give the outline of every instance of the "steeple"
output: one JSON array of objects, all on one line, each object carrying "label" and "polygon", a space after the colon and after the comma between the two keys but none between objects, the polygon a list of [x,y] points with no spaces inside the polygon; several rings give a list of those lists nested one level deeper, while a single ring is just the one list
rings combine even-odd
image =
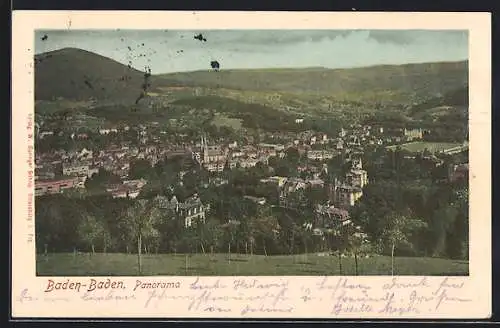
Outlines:
[{"label": "steeple", "polygon": [[205,135],[206,134],[202,133],[201,140],[201,151],[202,159],[203,163],[207,163],[208,161],[208,146]]},{"label": "steeple", "polygon": [[353,159],[352,165],[352,169],[355,169],[362,170],[362,159],[360,158],[357,158]]}]

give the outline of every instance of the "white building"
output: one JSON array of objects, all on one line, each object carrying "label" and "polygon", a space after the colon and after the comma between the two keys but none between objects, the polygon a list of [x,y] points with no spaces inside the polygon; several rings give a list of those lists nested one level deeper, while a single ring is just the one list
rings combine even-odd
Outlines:
[{"label": "white building", "polygon": [[319,160],[319,161],[331,159],[335,156],[334,155],[332,152],[323,150],[311,150],[307,152],[307,158],[310,160]]}]

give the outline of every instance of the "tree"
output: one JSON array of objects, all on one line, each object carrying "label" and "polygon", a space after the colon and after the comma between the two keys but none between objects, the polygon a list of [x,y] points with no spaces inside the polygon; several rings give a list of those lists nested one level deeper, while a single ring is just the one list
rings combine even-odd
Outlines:
[{"label": "tree", "polygon": [[326,188],[320,188],[310,187],[305,190],[305,195],[308,201],[308,204],[309,208],[313,209],[317,204],[323,204],[327,202],[328,200],[328,194],[325,189]]},{"label": "tree", "polygon": [[210,253],[213,254],[219,250],[219,243],[222,239],[224,232],[222,229],[220,223],[215,220],[209,218],[200,228],[203,229],[203,233],[204,239],[210,248]]},{"label": "tree", "polygon": [[231,260],[231,246],[233,243],[235,239],[235,233],[240,223],[239,221],[230,221],[223,225],[223,226],[225,233],[225,240],[227,241],[228,249],[228,261],[230,264]]},{"label": "tree", "polygon": [[127,210],[125,214],[125,223],[128,227],[129,236],[137,242],[138,270],[140,275],[142,272],[142,260],[141,256],[143,245],[143,238],[154,238],[159,236],[159,234],[155,227],[160,214],[159,210],[152,201],[149,201],[144,199],[140,199],[133,202],[131,206]]},{"label": "tree", "polygon": [[299,153],[297,148],[293,147],[290,147],[285,151],[287,160],[290,162],[295,164],[299,162],[300,157],[300,153]]},{"label": "tree", "polygon": [[[302,241],[303,245],[304,255],[305,253],[305,259],[307,259],[308,253],[312,251],[314,251],[313,239],[312,226],[307,223],[302,224],[302,229],[299,229],[300,237]],[[313,245],[313,249],[309,249],[309,245]]]},{"label": "tree", "polygon": [[184,227],[180,232],[180,238],[179,238],[183,252],[191,254],[195,251],[199,245],[199,236],[195,228],[191,226],[192,227]]},{"label": "tree", "polygon": [[67,198],[62,195],[59,194],[55,195],[49,195],[37,197],[35,211],[35,226],[37,245],[37,252],[39,246],[43,246],[46,253],[50,249],[53,251],[60,252],[73,251],[78,241],[78,226],[83,209],[79,205],[79,201],[74,199]]},{"label": "tree", "polygon": [[395,250],[397,246],[404,245],[412,246],[409,240],[411,234],[428,226],[426,223],[418,219],[414,219],[407,215],[399,213],[393,213],[386,218],[386,228],[383,234],[383,237],[387,243],[389,243],[391,250],[391,275],[394,275],[394,260]]},{"label": "tree", "polygon": [[346,244],[344,240],[345,235],[341,233],[336,229],[327,228],[329,229],[323,229],[323,234],[325,238],[329,253],[331,253],[335,249],[338,257],[339,271],[340,276],[343,274],[342,259],[343,252],[346,248]]},{"label": "tree", "polygon": [[362,227],[362,230],[369,234],[374,240],[380,239],[386,228],[386,222],[380,219],[389,217],[393,212],[397,210],[397,200],[399,195],[398,191],[398,187],[393,181],[379,181],[381,182],[371,183],[366,186],[363,191],[363,195],[361,198],[350,211],[350,215],[354,222]]},{"label": "tree", "polygon": [[276,166],[273,167],[277,176],[293,176],[296,170],[293,169],[292,166],[284,162],[280,161],[281,162],[278,162]]},{"label": "tree", "polygon": [[458,204],[458,212],[454,234],[456,238],[461,241],[459,256],[463,259],[468,260],[469,244],[469,188],[465,188],[457,192]]},{"label": "tree", "polygon": [[369,250],[369,245],[366,234],[356,230],[359,229],[350,229],[348,237],[348,247],[354,256],[355,264],[355,276],[359,275],[359,271],[358,260],[359,255],[365,253]]},{"label": "tree", "polygon": [[130,162],[129,177],[132,179],[136,179],[145,178],[149,180],[153,180],[156,176],[156,170],[152,167],[150,162],[148,160],[142,159],[137,159]]},{"label": "tree", "polygon": [[90,246],[93,254],[95,254],[95,247],[96,243],[102,244],[104,250],[105,250],[110,239],[109,233],[104,225],[102,221],[97,220],[94,215],[88,214],[84,214],[82,219],[78,227],[78,231],[79,239],[81,240]]},{"label": "tree", "polygon": [[457,217],[457,212],[456,208],[449,206],[445,206],[437,208],[434,212],[432,216],[431,228],[434,233],[435,242],[434,247],[433,256],[440,257],[446,254],[446,250],[448,241],[448,237],[451,231],[452,232],[455,225],[455,221]]},{"label": "tree", "polygon": [[267,256],[270,242],[274,243],[276,240],[276,234],[279,228],[279,224],[277,218],[271,215],[269,211],[265,209],[258,212],[256,216],[249,219],[249,230],[252,237],[251,239],[253,244],[256,246],[261,245],[264,255]]},{"label": "tree", "polygon": [[93,174],[92,178],[86,180],[85,185],[86,189],[90,192],[94,194],[101,194],[105,189],[106,185],[113,184],[120,184],[121,180],[119,176],[101,168],[100,168],[97,174]]}]

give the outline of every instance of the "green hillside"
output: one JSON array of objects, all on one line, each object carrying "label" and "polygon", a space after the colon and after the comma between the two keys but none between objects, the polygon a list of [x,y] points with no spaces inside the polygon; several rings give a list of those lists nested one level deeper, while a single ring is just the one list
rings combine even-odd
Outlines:
[{"label": "green hillside", "polygon": [[409,114],[413,116],[417,115],[425,115],[427,111],[431,111],[436,108],[440,109],[444,109],[443,107],[450,109],[450,108],[461,109],[467,109],[469,101],[469,91],[468,86],[465,86],[452,90],[451,90],[443,95],[427,99],[419,104],[414,106],[409,110]]},{"label": "green hillside", "polygon": [[185,85],[247,90],[278,91],[297,93],[313,93],[325,95],[396,90],[402,93],[415,94],[439,94],[462,86],[468,82],[468,62],[451,62],[397,65],[388,65],[346,69],[325,69],[320,68],[288,69],[222,70],[216,73],[207,71],[201,71],[167,74],[161,76]]},{"label": "green hillside", "polygon": [[[72,100],[87,100],[91,98],[103,101],[118,102],[128,102],[135,101],[141,91],[144,80],[144,73],[103,56],[83,50],[74,48],[65,48],[35,56],[35,100],[56,100],[60,98]],[[156,78],[151,79],[152,89],[156,86]]]}]

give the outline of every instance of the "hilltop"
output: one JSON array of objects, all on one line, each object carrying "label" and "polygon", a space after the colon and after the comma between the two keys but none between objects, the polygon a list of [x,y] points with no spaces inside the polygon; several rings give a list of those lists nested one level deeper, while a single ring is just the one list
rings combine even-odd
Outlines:
[{"label": "hilltop", "polygon": [[75,100],[87,100],[91,98],[107,101],[118,102],[133,102],[139,96],[145,73],[106,57],[84,50],[73,48],[66,48],[44,53],[35,56],[35,100],[56,100],[60,98]]},{"label": "hilltop", "polygon": [[[200,71],[155,75],[150,78],[151,90],[161,96],[161,89],[168,87],[207,88],[216,91],[220,89],[239,91],[273,92],[286,93],[301,97],[305,94],[310,95],[347,98],[355,99],[367,93],[375,95],[382,94],[407,99],[435,96],[463,87],[468,82],[468,61],[451,62],[397,65],[387,65],[347,69],[328,69],[319,67],[291,69],[263,69],[207,71]],[[144,73],[108,58],[85,50],[73,48],[66,48],[45,53],[36,56],[35,83],[35,99],[40,100],[56,100],[60,98],[75,100],[86,100],[93,98],[103,102],[126,103],[133,103],[140,92],[144,79]]]}]

